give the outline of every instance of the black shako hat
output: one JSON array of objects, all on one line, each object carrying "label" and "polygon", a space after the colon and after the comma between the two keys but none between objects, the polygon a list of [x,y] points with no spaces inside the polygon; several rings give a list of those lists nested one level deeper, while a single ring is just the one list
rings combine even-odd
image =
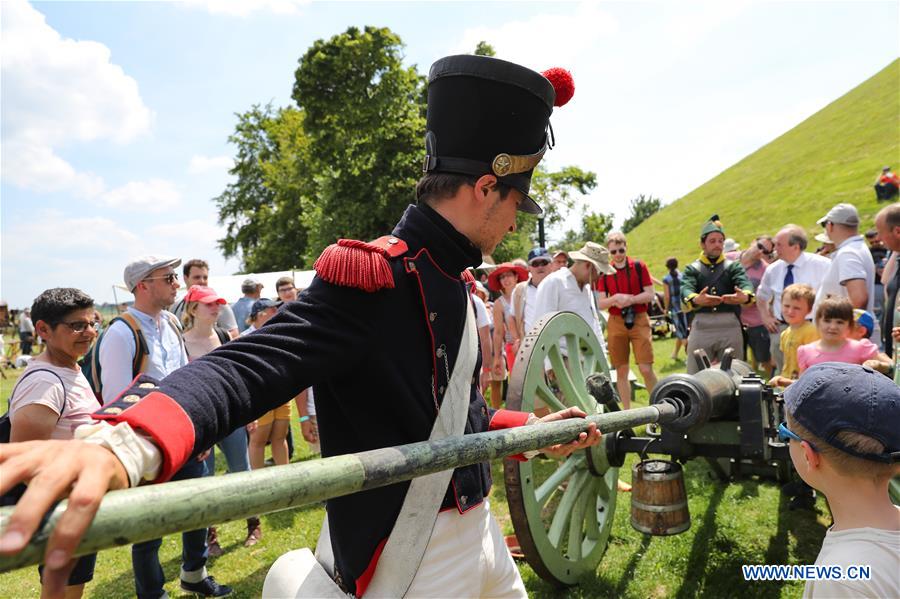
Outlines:
[{"label": "black shako hat", "polygon": [[[427,109],[426,155],[423,167],[424,172],[441,172],[480,176],[493,173],[499,181],[516,189],[527,196],[518,209],[527,213],[542,214],[540,206],[528,196],[533,171],[553,142],[548,122],[558,95],[548,77],[522,66],[495,58],[473,55],[456,55],[443,58],[432,64],[429,75]],[[567,102],[574,90],[570,75],[561,69],[552,69],[557,73],[565,73],[566,88],[561,94]]]}]

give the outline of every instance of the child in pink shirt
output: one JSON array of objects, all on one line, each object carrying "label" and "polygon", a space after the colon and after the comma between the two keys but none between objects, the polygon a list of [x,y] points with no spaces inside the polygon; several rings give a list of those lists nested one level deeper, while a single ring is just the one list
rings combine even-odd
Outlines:
[{"label": "child in pink shirt", "polygon": [[800,374],[813,365],[825,362],[838,362],[860,364],[883,373],[890,372],[891,360],[867,339],[851,339],[851,332],[856,325],[852,304],[845,298],[828,297],[821,302],[816,313],[816,324],[820,337],[818,341],[801,346],[796,350]]}]

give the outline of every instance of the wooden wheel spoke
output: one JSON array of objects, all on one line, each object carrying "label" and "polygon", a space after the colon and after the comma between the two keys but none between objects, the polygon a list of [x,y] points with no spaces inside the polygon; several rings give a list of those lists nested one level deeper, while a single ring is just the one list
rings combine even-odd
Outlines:
[{"label": "wooden wheel spoke", "polygon": [[[556,381],[566,399],[565,403],[571,406],[575,406],[585,408],[581,396],[576,387],[561,351],[558,345],[553,345],[548,353],[548,357],[551,363]],[[583,380],[580,384],[583,384]]]},{"label": "wooden wheel spoke", "polygon": [[571,479],[553,516],[548,533],[548,538],[553,546],[559,548],[560,541],[563,533],[567,526],[571,512],[586,483],[589,476],[588,472],[583,470],[576,473]]},{"label": "wooden wheel spoke", "polygon": [[592,488],[593,484],[585,484],[575,503],[569,519],[568,544],[568,558],[571,560],[580,560],[582,556],[583,540],[583,526],[589,500],[593,497]]},{"label": "wooden wheel spoke", "polygon": [[600,538],[600,526],[598,516],[598,510],[597,493],[599,482],[595,479],[593,487],[593,492],[588,503],[584,522],[586,539],[592,540],[596,540]]},{"label": "wooden wheel spoke", "polygon": [[535,491],[535,497],[536,501],[539,506],[544,506],[561,483],[568,479],[576,469],[578,462],[574,459],[570,458],[557,468]]},{"label": "wooden wheel spoke", "polygon": [[536,388],[536,395],[554,411],[564,410],[566,407],[554,393],[547,384],[546,382],[541,382]]}]

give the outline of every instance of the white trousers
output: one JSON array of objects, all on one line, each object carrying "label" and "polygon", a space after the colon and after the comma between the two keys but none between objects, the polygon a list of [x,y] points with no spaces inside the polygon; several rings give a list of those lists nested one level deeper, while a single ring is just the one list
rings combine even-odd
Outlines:
[{"label": "white trousers", "polygon": [[[486,501],[462,515],[453,510],[438,514],[433,532],[418,570],[406,595],[410,598],[465,598],[472,597],[522,599],[528,597],[518,570],[507,548],[502,535]],[[343,596],[314,559],[308,549],[289,552],[275,562],[267,575],[262,594],[264,598],[339,597]],[[307,575],[313,569],[318,570],[321,580],[316,584]]]},{"label": "white trousers", "polygon": [[527,593],[517,568],[509,552],[497,523],[489,509],[489,503],[486,499],[482,504],[460,515],[455,509],[439,513],[421,564],[407,594],[409,598],[428,597],[442,597],[527,598]]}]

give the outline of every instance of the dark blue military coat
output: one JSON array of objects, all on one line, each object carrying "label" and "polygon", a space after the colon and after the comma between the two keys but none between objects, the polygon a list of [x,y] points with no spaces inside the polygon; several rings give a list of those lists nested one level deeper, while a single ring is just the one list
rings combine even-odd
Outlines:
[{"label": "dark blue military coat", "polygon": [[[231,432],[314,385],[322,452],[325,457],[427,440],[456,359],[467,309],[472,307],[460,272],[481,263],[481,251],[428,206],[410,206],[392,234],[407,245],[405,253],[387,258],[394,287],[370,292],[317,278],[297,301],[286,305],[265,326],[206,355],[161,381],[157,392],[133,388],[122,393],[146,396],[139,403],[126,403],[121,399],[98,412],[98,417],[114,422],[126,421],[153,437],[164,453],[163,481],[190,456],[208,448]],[[409,482],[329,500],[327,505],[336,569],[344,589],[361,596],[373,573],[381,547],[393,528]],[[481,503],[492,485],[488,463],[456,469],[441,508],[463,512]],[[477,388],[480,358],[473,373],[466,434],[524,424],[527,414],[490,411]]]}]

